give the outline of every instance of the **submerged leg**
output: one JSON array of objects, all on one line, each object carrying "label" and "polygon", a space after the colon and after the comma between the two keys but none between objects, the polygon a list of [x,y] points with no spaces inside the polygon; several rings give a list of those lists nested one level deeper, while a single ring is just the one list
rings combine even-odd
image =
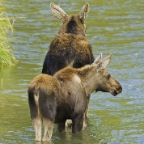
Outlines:
[{"label": "submerged leg", "polygon": [[88,108],[90,100],[90,94],[87,98],[87,104],[85,112],[85,118],[87,121],[88,117]]},{"label": "submerged leg", "polygon": [[72,121],[72,132],[75,133],[80,132],[82,130],[83,126],[84,114],[80,114],[76,116]]},{"label": "submerged leg", "polygon": [[88,121],[88,117],[87,119],[85,114],[84,113],[83,125],[83,130],[86,126],[87,128]]},{"label": "submerged leg", "polygon": [[51,120],[47,119],[43,119],[44,131],[44,135],[42,140],[45,141],[49,141],[51,139],[53,131],[53,122]]},{"label": "submerged leg", "polygon": [[71,119],[67,119],[65,123],[65,127],[68,128],[72,127],[72,120]]},{"label": "submerged leg", "polygon": [[84,116],[83,127],[84,129],[87,125],[88,121],[88,109],[90,98],[90,94],[87,98],[87,104]]},{"label": "submerged leg", "polygon": [[62,122],[64,123],[59,123],[58,126],[58,130],[61,134],[61,132],[65,132],[65,123],[67,122]]},{"label": "submerged leg", "polygon": [[35,140],[37,141],[41,141],[41,131],[42,125],[42,121],[40,116],[38,116],[32,120],[33,122],[34,127],[35,131]]}]

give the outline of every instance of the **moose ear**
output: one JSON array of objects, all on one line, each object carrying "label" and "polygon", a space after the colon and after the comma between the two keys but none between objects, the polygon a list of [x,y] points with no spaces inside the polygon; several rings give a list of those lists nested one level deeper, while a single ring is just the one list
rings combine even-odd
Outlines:
[{"label": "moose ear", "polygon": [[66,15],[67,15],[65,11],[57,5],[51,2],[50,5],[51,10],[53,15],[59,19],[65,19]]},{"label": "moose ear", "polygon": [[112,57],[112,54],[110,54],[105,58],[103,59],[102,63],[102,67],[105,69],[109,64]]},{"label": "moose ear", "polygon": [[94,60],[94,64],[97,64],[101,62],[102,58],[102,53],[100,53],[100,55]]},{"label": "moose ear", "polygon": [[86,3],[82,8],[81,12],[79,13],[80,19],[85,20],[86,17],[88,12],[89,12],[89,3]]}]

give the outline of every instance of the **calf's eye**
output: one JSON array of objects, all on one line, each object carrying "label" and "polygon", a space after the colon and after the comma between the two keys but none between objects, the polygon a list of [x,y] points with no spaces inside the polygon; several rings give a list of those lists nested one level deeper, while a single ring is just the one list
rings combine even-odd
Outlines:
[{"label": "calf's eye", "polygon": [[110,79],[111,76],[110,73],[107,77],[107,79]]}]

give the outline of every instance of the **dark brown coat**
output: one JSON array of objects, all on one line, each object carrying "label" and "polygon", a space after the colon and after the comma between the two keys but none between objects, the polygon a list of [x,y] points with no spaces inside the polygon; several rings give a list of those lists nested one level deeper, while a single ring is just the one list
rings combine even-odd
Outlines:
[{"label": "dark brown coat", "polygon": [[62,20],[63,20],[63,24],[61,27],[59,32],[51,43],[49,49],[48,53],[46,55],[43,65],[42,73],[44,73],[52,75],[59,70],[63,68],[72,63],[73,63],[73,67],[78,68],[79,68],[87,64],[91,64],[94,60],[94,57],[92,53],[92,49],[90,44],[86,37],[85,36],[86,27],[84,22],[85,20],[86,14],[87,16],[89,4],[87,3],[84,5],[80,13],[76,15],[68,15],[58,6],[53,3],[51,3],[50,6],[51,6],[51,10],[54,16]]}]

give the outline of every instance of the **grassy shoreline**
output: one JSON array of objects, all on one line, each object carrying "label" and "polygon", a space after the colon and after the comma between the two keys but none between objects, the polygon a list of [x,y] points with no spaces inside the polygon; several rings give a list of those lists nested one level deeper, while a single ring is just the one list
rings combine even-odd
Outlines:
[{"label": "grassy shoreline", "polygon": [[[0,68],[4,66],[12,66],[16,64],[17,62],[17,61],[15,57],[12,52],[13,47],[11,43],[11,39],[7,37],[9,31],[13,32],[12,20],[11,22],[10,18],[8,18],[5,11],[6,11],[6,8],[2,6],[0,8]],[[0,4],[2,3],[4,3],[0,0]]]}]

